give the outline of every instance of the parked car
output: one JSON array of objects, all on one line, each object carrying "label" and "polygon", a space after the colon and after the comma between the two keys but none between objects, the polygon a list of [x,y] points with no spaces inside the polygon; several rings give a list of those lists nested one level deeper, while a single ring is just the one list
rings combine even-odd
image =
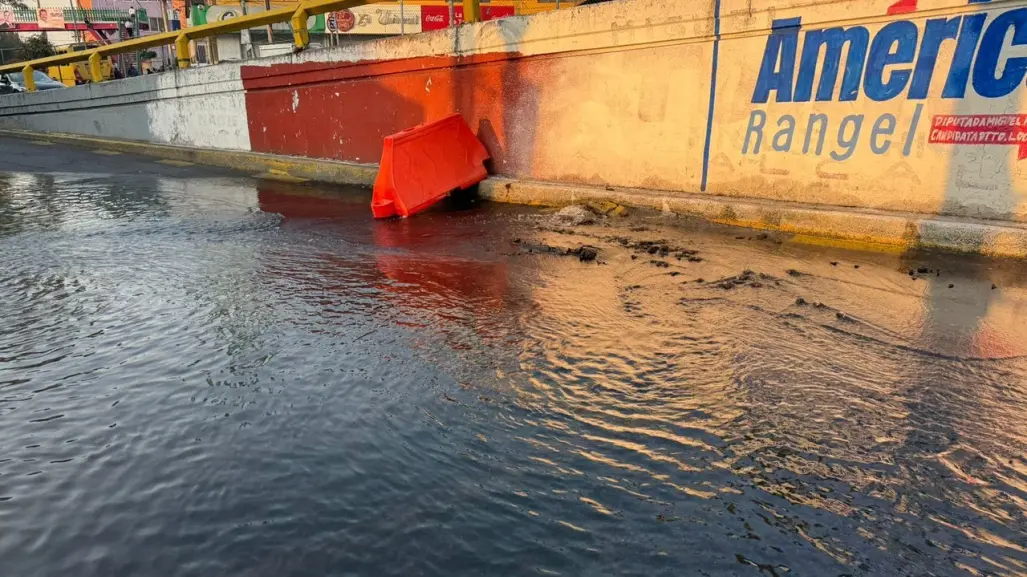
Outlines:
[{"label": "parked car", "polygon": [[[41,91],[67,87],[64,84],[53,79],[45,73],[38,70],[33,70],[33,76],[36,86],[36,90]],[[20,72],[5,73],[3,77],[9,81],[12,86],[17,86],[24,89],[24,75]]]},{"label": "parked car", "polygon": [[12,84],[10,80],[6,76],[2,76],[0,79],[0,95],[12,94],[17,93],[24,92],[24,88],[18,85]]}]

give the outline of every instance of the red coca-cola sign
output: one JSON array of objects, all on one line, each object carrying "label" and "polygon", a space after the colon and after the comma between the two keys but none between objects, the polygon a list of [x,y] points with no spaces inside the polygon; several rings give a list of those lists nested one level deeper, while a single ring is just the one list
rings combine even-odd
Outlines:
[{"label": "red coca-cola sign", "polygon": [[[443,29],[449,26],[448,6],[421,6],[422,24],[422,31]],[[481,6],[482,19],[486,21],[515,15],[514,7],[510,6]],[[457,4],[454,10],[456,25],[463,24],[463,10],[462,5]]]},{"label": "red coca-cola sign", "polygon": [[348,9],[335,12],[334,16],[336,21],[337,30],[343,33],[348,32],[353,29],[356,23],[356,18],[352,11]]}]

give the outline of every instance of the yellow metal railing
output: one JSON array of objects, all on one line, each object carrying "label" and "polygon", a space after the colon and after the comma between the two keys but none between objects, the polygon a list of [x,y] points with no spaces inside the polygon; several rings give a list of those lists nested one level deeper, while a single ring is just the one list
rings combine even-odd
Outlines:
[{"label": "yellow metal railing", "polygon": [[[190,41],[285,21],[291,21],[294,45],[298,48],[305,48],[309,43],[307,21],[309,17],[334,11],[377,2],[382,0],[307,0],[299,4],[296,8],[288,7],[238,17],[218,22],[133,39],[82,51],[0,66],[0,73],[23,71],[25,89],[35,91],[33,71],[53,66],[88,61],[92,82],[102,82],[101,59],[108,56],[139,51],[155,47],[174,44],[179,68],[190,67],[189,48]],[[480,22],[479,0],[464,0],[465,22]]]},{"label": "yellow metal railing", "polygon": [[480,15],[480,7],[479,0],[464,0],[463,6],[464,8],[464,22],[469,23],[479,22],[481,18]]}]

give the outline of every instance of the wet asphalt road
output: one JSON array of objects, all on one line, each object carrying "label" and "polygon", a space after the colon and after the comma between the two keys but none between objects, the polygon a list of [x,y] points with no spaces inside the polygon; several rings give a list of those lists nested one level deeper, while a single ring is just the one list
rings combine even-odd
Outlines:
[{"label": "wet asphalt road", "polygon": [[192,164],[164,161],[154,158],[97,149],[80,148],[53,143],[44,139],[32,141],[0,136],[0,167],[4,172],[101,174],[120,175],[137,175],[153,177],[188,178],[239,175],[226,169]]},{"label": "wet asphalt road", "polygon": [[[571,228],[556,225],[550,211],[486,204],[440,211],[405,221],[372,222],[366,191],[267,182],[218,169],[161,164],[152,159],[0,139],[0,454],[0,575],[778,575],[1019,575],[1027,573],[1027,324],[1024,264],[950,255],[866,253],[798,243],[792,238],[710,226],[645,212]],[[598,250],[595,262],[564,253],[586,245]]]}]

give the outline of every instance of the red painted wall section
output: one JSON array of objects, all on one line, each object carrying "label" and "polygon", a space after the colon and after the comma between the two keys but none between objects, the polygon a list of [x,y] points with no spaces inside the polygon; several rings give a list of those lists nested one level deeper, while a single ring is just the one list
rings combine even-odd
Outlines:
[{"label": "red painted wall section", "polygon": [[380,161],[383,137],[454,112],[460,112],[491,154],[490,173],[529,177],[534,153],[534,135],[542,119],[538,118],[541,79],[552,78],[550,60],[539,57],[525,58],[509,53],[464,57],[431,57],[372,62],[283,64],[267,67],[246,66],[242,68],[251,146],[254,151],[372,163]]}]

